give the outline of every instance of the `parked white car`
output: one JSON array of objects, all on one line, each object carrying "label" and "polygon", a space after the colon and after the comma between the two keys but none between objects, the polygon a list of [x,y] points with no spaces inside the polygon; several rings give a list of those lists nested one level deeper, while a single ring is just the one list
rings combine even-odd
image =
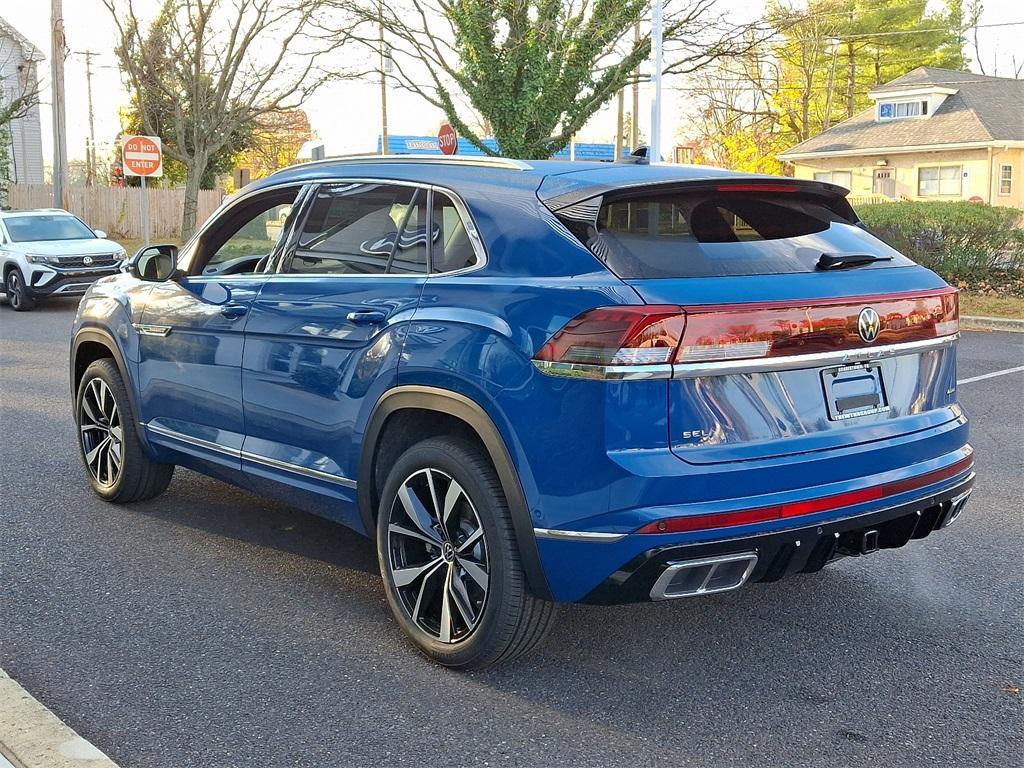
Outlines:
[{"label": "parked white car", "polygon": [[76,296],[84,294],[91,283],[103,276],[116,273],[127,256],[125,250],[115,242],[107,239],[104,232],[90,228],[76,216],[60,209],[44,209],[24,211],[0,211],[0,267],[3,279],[3,290],[11,307],[19,312],[34,308],[36,300],[51,296]]}]

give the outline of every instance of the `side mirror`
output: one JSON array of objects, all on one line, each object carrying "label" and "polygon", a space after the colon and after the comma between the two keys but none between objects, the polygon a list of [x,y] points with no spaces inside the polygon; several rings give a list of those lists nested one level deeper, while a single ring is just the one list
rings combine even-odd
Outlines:
[{"label": "side mirror", "polygon": [[162,282],[175,277],[178,252],[177,246],[169,244],[161,244],[140,248],[128,262],[126,270],[138,279],[150,282]]},{"label": "side mirror", "polygon": [[107,239],[107,234],[104,230],[94,229],[94,233],[97,238],[102,239]]}]

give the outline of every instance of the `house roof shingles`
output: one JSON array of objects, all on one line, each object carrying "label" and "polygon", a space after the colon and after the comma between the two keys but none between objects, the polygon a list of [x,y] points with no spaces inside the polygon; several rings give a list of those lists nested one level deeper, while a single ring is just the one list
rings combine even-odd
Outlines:
[{"label": "house roof shingles", "polygon": [[1024,141],[1024,81],[935,68],[920,67],[872,91],[878,93],[918,87],[937,86],[956,89],[956,93],[949,96],[928,118],[876,122],[874,106],[782,153],[781,157],[811,153],[820,154],[887,148],[999,141]]}]

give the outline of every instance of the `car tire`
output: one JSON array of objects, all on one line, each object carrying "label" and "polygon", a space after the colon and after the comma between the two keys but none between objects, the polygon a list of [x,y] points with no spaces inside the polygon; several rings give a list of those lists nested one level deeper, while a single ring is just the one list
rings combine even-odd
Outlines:
[{"label": "car tire", "polygon": [[33,309],[35,305],[35,300],[29,293],[23,275],[18,267],[15,267],[8,272],[5,281],[5,290],[10,306],[16,311],[29,311]]},{"label": "car tire", "polygon": [[128,394],[116,364],[109,357],[93,362],[86,370],[79,385],[75,403],[75,413],[80,453],[91,486],[95,493],[105,500],[117,503],[127,503],[154,498],[165,490],[172,477],[174,465],[155,462],[146,453],[139,439],[138,426],[133,417]]},{"label": "car tire", "polygon": [[477,669],[516,658],[541,642],[552,624],[555,604],[536,598],[530,591],[523,571],[508,506],[494,468],[482,450],[467,440],[455,438],[432,438],[416,444],[400,456],[387,475],[377,521],[377,549],[389,607],[404,632],[422,653],[444,666],[459,669]]}]

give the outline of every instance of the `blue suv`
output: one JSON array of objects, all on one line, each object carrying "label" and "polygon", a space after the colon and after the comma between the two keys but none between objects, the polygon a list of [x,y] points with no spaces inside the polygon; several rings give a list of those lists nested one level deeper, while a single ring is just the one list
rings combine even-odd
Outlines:
[{"label": "blue suv", "polygon": [[125,273],[98,281],[80,303],[71,348],[71,381],[83,460],[94,492],[113,502],[143,501],[164,491],[177,464],[291,503],[375,538],[387,599],[397,622],[420,650],[444,665],[467,669],[512,659],[542,640],[558,601],[605,603],[690,597],[819,570],[834,559],[900,547],[950,525],[963,509],[974,479],[967,420],[956,399],[957,292],[867,232],[836,185],[683,166],[373,157],[317,162],[285,170],[241,190],[183,247],[155,246],[136,253]]}]

